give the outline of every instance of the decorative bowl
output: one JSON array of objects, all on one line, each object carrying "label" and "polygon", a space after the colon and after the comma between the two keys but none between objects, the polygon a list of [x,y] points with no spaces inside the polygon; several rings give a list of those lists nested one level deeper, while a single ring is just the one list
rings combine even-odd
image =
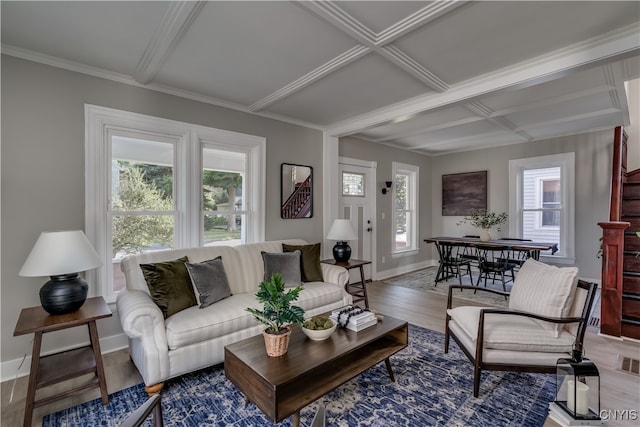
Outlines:
[{"label": "decorative bowl", "polygon": [[337,328],[337,324],[335,321],[331,320],[333,324],[332,328],[321,330],[316,330],[308,329],[302,326],[301,328],[305,335],[310,339],[316,341],[320,341],[328,339],[331,335]]}]

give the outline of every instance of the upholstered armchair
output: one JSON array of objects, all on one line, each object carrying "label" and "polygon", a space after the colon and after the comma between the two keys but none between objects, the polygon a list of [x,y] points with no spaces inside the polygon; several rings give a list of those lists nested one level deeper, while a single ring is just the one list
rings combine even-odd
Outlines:
[{"label": "upholstered armchair", "polygon": [[[596,285],[577,279],[577,267],[558,268],[530,259],[524,263],[516,277],[510,294],[489,289],[470,286],[450,285],[448,295],[444,351],[448,353],[450,337],[454,339],[474,366],[474,377],[473,396],[478,397],[482,370],[492,370],[555,373],[557,359],[571,357],[573,348],[582,349],[584,335],[595,296]],[[509,308],[468,306],[453,307],[452,296],[454,289],[469,289],[509,296]]]}]

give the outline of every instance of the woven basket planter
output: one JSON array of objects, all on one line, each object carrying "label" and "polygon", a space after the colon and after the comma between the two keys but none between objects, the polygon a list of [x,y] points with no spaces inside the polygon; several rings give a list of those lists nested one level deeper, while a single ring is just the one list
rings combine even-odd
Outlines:
[{"label": "woven basket planter", "polygon": [[288,351],[289,340],[291,333],[291,329],[287,326],[287,332],[282,334],[271,334],[263,332],[264,341],[267,355],[271,357],[275,357],[283,355]]}]

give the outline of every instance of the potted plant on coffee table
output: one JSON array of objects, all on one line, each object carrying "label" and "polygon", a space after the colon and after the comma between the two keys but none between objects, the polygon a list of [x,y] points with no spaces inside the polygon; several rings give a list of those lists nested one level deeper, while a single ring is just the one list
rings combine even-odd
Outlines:
[{"label": "potted plant on coffee table", "polygon": [[258,301],[264,305],[262,310],[251,308],[245,309],[249,312],[259,321],[267,326],[263,334],[267,356],[280,356],[286,353],[288,349],[289,337],[291,333],[290,325],[294,324],[301,325],[304,320],[304,310],[300,307],[292,305],[292,302],[298,299],[299,295],[303,288],[299,286],[295,288],[289,289],[285,292],[285,282],[280,274],[274,274],[269,281],[264,281],[260,284],[256,296]]},{"label": "potted plant on coffee table", "polygon": [[469,223],[480,230],[480,240],[487,241],[491,239],[490,229],[497,227],[497,231],[500,231],[500,225],[506,223],[508,216],[507,212],[497,213],[487,209],[480,209],[478,210],[474,210],[468,215],[463,218],[457,225],[460,225],[465,223]]}]

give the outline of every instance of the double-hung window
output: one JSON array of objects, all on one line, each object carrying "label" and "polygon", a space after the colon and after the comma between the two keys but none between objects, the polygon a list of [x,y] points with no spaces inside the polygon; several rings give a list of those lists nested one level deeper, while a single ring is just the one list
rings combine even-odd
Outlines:
[{"label": "double-hung window", "polygon": [[130,254],[218,244],[233,245],[264,240],[264,160],[265,142],[263,138],[178,122],[116,110],[87,105],[85,109],[86,123],[85,189],[87,234],[103,259],[103,267],[87,273],[90,283],[95,284],[97,293],[112,303],[118,291],[125,288],[125,280],[120,268],[120,260]]},{"label": "double-hung window", "polygon": [[418,218],[419,214],[418,209],[418,197],[419,167],[402,163],[392,162],[392,171],[394,179],[393,188],[393,201],[392,254],[414,254],[418,249]]},{"label": "double-hung window", "polygon": [[[554,256],[554,262],[572,262],[575,256],[574,235],[574,153],[561,154],[512,160],[509,162],[510,180],[510,235],[539,242],[558,244],[558,251]],[[551,253],[542,253],[542,256],[551,256]]]}]

